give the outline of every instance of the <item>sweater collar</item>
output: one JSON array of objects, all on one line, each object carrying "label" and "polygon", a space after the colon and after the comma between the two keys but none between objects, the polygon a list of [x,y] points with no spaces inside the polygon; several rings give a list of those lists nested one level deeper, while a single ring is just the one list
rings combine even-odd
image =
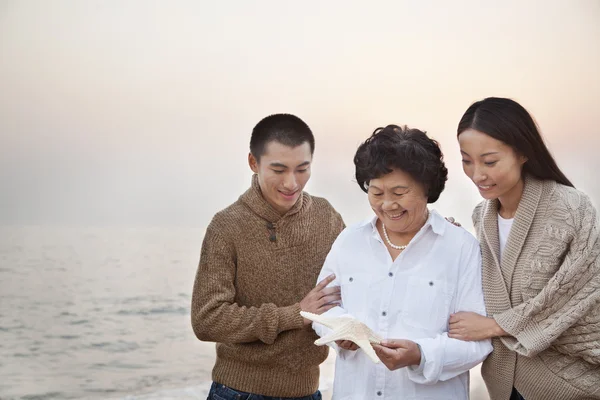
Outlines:
[{"label": "sweater collar", "polygon": [[500,204],[498,199],[486,201],[483,216],[483,231],[486,242],[490,249],[494,259],[495,267],[500,269],[507,289],[507,293],[511,293],[511,286],[512,278],[517,260],[520,254],[532,224],[541,196],[544,182],[536,179],[530,176],[525,176],[523,193],[518,206],[502,258],[503,259],[499,260],[499,250],[500,246],[498,228],[498,213]]},{"label": "sweater collar", "polygon": [[282,215],[269,203],[265,200],[262,194],[258,180],[258,174],[253,174],[251,182],[251,186],[245,193],[240,196],[240,200],[250,208],[255,214],[269,222],[276,223],[282,219],[307,210],[312,203],[312,199],[307,193],[303,191],[297,201],[291,209],[283,215]]}]

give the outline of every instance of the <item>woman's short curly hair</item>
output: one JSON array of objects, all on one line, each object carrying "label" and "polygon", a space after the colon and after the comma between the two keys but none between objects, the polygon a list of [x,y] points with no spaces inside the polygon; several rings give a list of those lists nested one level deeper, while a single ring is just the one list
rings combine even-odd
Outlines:
[{"label": "woman's short curly hair", "polygon": [[384,128],[377,128],[367,140],[359,146],[354,158],[356,170],[355,174],[358,186],[367,193],[369,181],[379,178],[397,169],[409,174],[414,179],[422,184],[428,197],[428,203],[435,203],[444,189],[448,174],[438,142],[428,137],[426,133],[417,129],[410,129],[406,126],[389,125]]}]

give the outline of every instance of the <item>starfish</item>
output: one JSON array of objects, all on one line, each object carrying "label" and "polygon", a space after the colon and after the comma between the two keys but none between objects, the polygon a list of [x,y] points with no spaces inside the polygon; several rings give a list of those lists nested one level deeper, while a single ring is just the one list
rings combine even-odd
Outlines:
[{"label": "starfish", "polygon": [[379,344],[383,340],[366,325],[358,320],[348,316],[334,317],[327,317],[307,312],[301,311],[302,317],[323,325],[334,331],[315,341],[315,344],[319,346],[340,340],[349,340],[359,346],[374,363],[379,363],[380,361],[370,343]]}]

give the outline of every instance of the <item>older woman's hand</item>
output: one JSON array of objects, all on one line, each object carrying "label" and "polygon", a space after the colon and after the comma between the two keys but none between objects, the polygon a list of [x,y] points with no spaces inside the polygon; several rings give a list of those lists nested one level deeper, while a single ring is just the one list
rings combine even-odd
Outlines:
[{"label": "older woman's hand", "polygon": [[411,365],[419,365],[421,360],[421,353],[417,344],[409,340],[395,339],[382,341],[381,345],[372,345],[377,355],[384,365],[391,371]]},{"label": "older woman's hand", "polygon": [[339,340],[335,342],[341,349],[343,349],[351,351],[356,351],[358,348],[358,344],[357,346],[354,342],[347,340]]},{"label": "older woman's hand", "polygon": [[467,341],[477,341],[499,336],[504,336],[508,334],[497,324],[494,318],[486,317],[473,312],[458,312],[451,315],[449,321],[449,331],[448,336],[451,338]]}]

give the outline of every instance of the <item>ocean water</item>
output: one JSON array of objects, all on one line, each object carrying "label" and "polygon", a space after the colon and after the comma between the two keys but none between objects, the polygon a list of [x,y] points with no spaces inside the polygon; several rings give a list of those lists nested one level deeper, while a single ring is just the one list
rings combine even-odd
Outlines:
[{"label": "ocean water", "polygon": [[[214,360],[214,344],[199,342],[192,332],[189,315],[191,292],[204,230],[186,229],[144,228],[137,229],[105,228],[0,227],[0,400],[75,399],[125,399],[132,400],[205,399],[210,383],[210,373]],[[322,367],[321,388],[326,399],[330,398],[334,359],[333,354]],[[473,374],[472,391],[476,400],[486,398],[478,373]]]},{"label": "ocean water", "polygon": [[189,316],[190,295],[203,232],[199,230],[59,228],[31,227],[2,227],[0,231],[0,399],[102,399],[154,392],[160,389],[187,388],[187,392],[199,391],[198,399],[210,378],[210,370],[214,357],[214,345],[197,341],[190,327]]}]

